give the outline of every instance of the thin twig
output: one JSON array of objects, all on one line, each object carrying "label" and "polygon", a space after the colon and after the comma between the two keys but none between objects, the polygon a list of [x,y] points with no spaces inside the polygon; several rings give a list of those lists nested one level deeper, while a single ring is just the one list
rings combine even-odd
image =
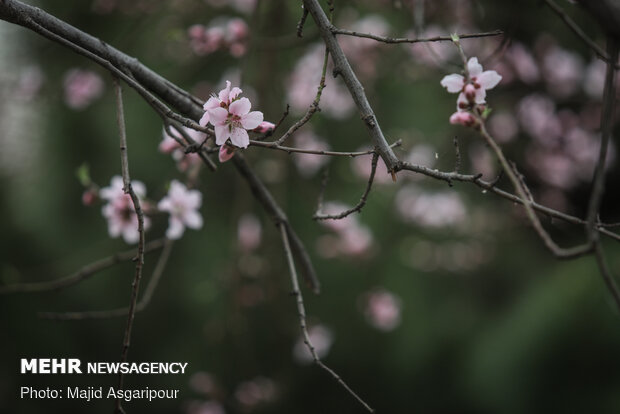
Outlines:
[{"label": "thin twig", "polygon": [[325,50],[321,76],[319,84],[315,98],[303,117],[288,129],[278,140],[274,141],[275,145],[280,146],[296,131],[308,122],[316,112],[320,110],[319,105],[323,89],[325,88],[326,73],[329,54],[327,47]]},{"label": "thin twig", "polygon": [[[74,320],[101,319],[127,316],[129,312],[129,306],[115,309],[99,311],[63,312],[42,312],[37,315],[41,318],[55,320]],[[143,294],[135,309],[135,313],[140,312],[147,308],[152,298],[154,291],[158,285],[170,255],[173,243],[170,239],[164,239],[164,245],[159,259]]]},{"label": "thin twig", "polygon": [[308,15],[308,11],[302,6],[302,15],[297,25],[297,32],[296,30],[297,37],[302,38],[303,36],[303,28]]},{"label": "thin twig", "polygon": [[182,146],[186,149],[198,146],[196,152],[206,166],[212,171],[216,171],[217,167],[215,163],[208,157],[204,154],[203,147],[204,141],[202,144],[198,144],[177,122],[173,121],[172,120],[171,124],[173,128],[181,134],[186,143],[187,144]]},{"label": "thin twig", "polygon": [[[122,174],[124,185],[124,192],[130,195],[138,221],[138,226],[139,238],[134,279],[132,285],[129,307],[121,355],[121,362],[126,362],[130,345],[132,329],[135,315],[135,311],[144,261],[145,230],[144,227],[144,216],[139,199],[132,187],[127,154],[127,144],[122,94],[122,90],[119,79],[115,77],[114,80],[117,111],[117,119],[119,130]],[[121,398],[116,398],[115,413],[123,413]],[[123,390],[124,375],[120,372],[118,389]]]},{"label": "thin twig", "polygon": [[[23,293],[30,293],[59,290],[71,286],[75,285],[89,278],[99,272],[120,263],[129,261],[136,257],[137,251],[135,248],[127,251],[117,253],[111,256],[98,260],[83,267],[74,273],[68,276],[50,281],[29,283],[23,283],[4,286],[0,286],[0,294]],[[156,250],[162,248],[165,239],[161,238],[150,242],[145,245],[144,252],[145,254]]]},{"label": "thin twig", "polygon": [[373,110],[369,103],[363,87],[351,67],[343,51],[331,30],[333,26],[318,2],[318,0],[303,0],[304,6],[312,16],[328,49],[334,65],[334,75],[341,75],[356,105],[373,143],[373,146],[377,147],[379,152],[387,167],[388,171],[394,172],[399,162],[399,161],[387,142],[380,127]]},{"label": "thin twig", "polygon": [[301,273],[308,287],[317,295],[320,291],[320,283],[309,255],[303,243],[289,224],[287,216],[282,210],[264,184],[257,175],[250,167],[241,154],[238,151],[232,159],[235,166],[241,175],[247,182],[253,195],[271,217],[273,223],[277,226],[284,223],[286,227],[293,252],[297,260],[301,267]]},{"label": "thin twig", "polygon": [[617,59],[613,60],[603,49],[586,34],[577,23],[573,21],[563,9],[552,0],[544,0],[550,9],[559,16],[571,30],[599,57],[606,62],[612,62],[617,68]]},{"label": "thin twig", "polygon": [[[299,153],[329,156],[338,156],[354,158],[355,157],[377,153],[375,149],[371,150],[352,152],[341,152],[321,150],[313,150],[300,148],[281,146],[278,145],[274,142],[265,142],[253,140],[250,140],[250,146],[253,146],[277,150],[289,153]],[[402,145],[402,140],[399,139],[389,146],[394,148]]]},{"label": "thin twig", "polygon": [[[452,40],[451,36],[439,36],[423,38],[397,38],[374,35],[369,33],[364,33],[342,29],[336,27],[332,27],[331,30],[332,34],[351,36],[370,39],[381,42],[390,44],[405,43],[414,43],[435,42],[450,41]],[[474,33],[459,34],[459,38],[477,38],[502,35],[504,33],[501,29],[488,32]]]},{"label": "thin twig", "polygon": [[[374,153],[372,158],[371,165],[371,170],[367,184],[366,188],[360,200],[357,205],[350,209],[344,211],[338,214],[320,214],[321,210],[319,208],[313,216],[313,220],[322,220],[333,219],[335,220],[342,219],[355,212],[360,212],[365,205],[367,201],[368,196],[371,190],[375,175],[379,156],[378,153]],[[322,204],[322,202],[318,205]]]},{"label": "thin twig", "polygon": [[356,394],[340,376],[322,362],[317,353],[313,345],[308,332],[306,322],[306,312],[302,293],[299,287],[299,283],[294,261],[289,242],[288,234],[285,223],[280,223],[279,226],[288,264],[293,289],[292,294],[295,297],[297,308],[300,326],[304,340],[305,345],[311,354],[314,361],[318,366],[324,370],[333,378],[369,412],[373,413],[374,411],[361,397]]}]

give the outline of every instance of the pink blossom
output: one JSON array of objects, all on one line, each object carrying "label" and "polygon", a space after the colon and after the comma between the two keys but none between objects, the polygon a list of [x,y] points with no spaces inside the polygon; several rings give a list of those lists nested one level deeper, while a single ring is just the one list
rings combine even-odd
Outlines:
[{"label": "pink blossom", "polygon": [[[197,153],[185,153],[184,148],[180,145],[178,141],[171,137],[164,127],[162,130],[162,140],[158,147],[159,151],[165,154],[171,154],[173,159],[176,161],[178,170],[185,173],[190,167],[199,166],[203,163],[200,157]],[[182,127],[184,132],[196,143],[202,143],[206,137],[204,133],[190,128]],[[169,129],[175,137],[183,142],[184,139],[180,133],[174,128]]]},{"label": "pink blossom", "polygon": [[400,189],[396,197],[396,207],[401,216],[406,220],[428,228],[435,228],[453,226],[463,223],[467,217],[465,205],[457,193],[450,191],[444,191],[432,193],[424,192],[421,188],[411,185]]},{"label": "pink blossom", "polygon": [[223,163],[229,160],[234,156],[235,148],[230,146],[226,144],[225,144],[220,147],[218,154],[218,158],[221,163]]},{"label": "pink blossom", "polygon": [[202,194],[197,190],[189,190],[181,183],[174,179],[170,185],[168,196],[163,198],[158,204],[158,210],[170,212],[169,226],[165,235],[170,239],[179,239],[183,234],[186,226],[193,229],[199,229],[203,226],[203,221],[202,217],[198,211],[202,202]]},{"label": "pink blossom", "polygon": [[555,144],[561,134],[562,126],[555,112],[555,104],[549,97],[539,94],[534,94],[524,97],[517,106],[517,114],[520,122],[524,130],[531,136],[537,139],[539,143],[545,146],[551,146]]},{"label": "pink blossom", "polygon": [[[320,79],[324,56],[324,49],[325,47],[323,43],[312,45],[296,64],[290,77],[288,78],[286,87],[287,93],[287,100],[290,104],[293,111],[301,113],[306,111],[316,96],[317,89]],[[323,115],[337,119],[342,119],[348,117],[353,111],[356,106],[341,79],[326,79],[326,87],[323,91],[320,104]]]},{"label": "pink blossom", "polygon": [[275,128],[275,124],[267,121],[264,121],[260,123],[258,127],[254,129],[254,132],[261,133],[266,133],[271,131]]},{"label": "pink blossom", "polygon": [[[302,176],[308,177],[314,175],[323,166],[328,162],[328,157],[313,154],[295,153],[293,157],[297,169]],[[294,140],[295,146],[304,149],[318,151],[326,151],[330,149],[330,147],[324,139],[318,136],[311,130],[305,129],[295,135]]]},{"label": "pink blossom", "polygon": [[519,131],[518,123],[514,115],[510,112],[497,112],[488,120],[488,127],[490,132],[497,141],[501,143],[506,143],[513,140]]},{"label": "pink blossom", "polygon": [[[123,179],[119,176],[114,176],[111,180],[110,186],[100,189],[99,196],[104,200],[109,201],[102,209],[102,213],[108,222],[108,230],[110,237],[116,238],[122,235],[123,239],[130,244],[136,243],[139,239],[138,224],[138,219],[130,195],[123,192]],[[132,187],[137,196],[141,199],[146,196],[146,189],[143,183],[136,181],[132,181]],[[144,216],[144,230],[150,228],[150,219]]]},{"label": "pink blossom", "polygon": [[193,402],[193,404],[190,404],[187,410],[187,414],[225,414],[225,411],[223,407],[219,402],[215,401],[207,401],[205,402]]},{"label": "pink blossom", "polygon": [[82,195],[82,204],[86,206],[92,206],[98,199],[98,193],[95,189],[91,188],[87,188]]},{"label": "pink blossom", "polygon": [[240,404],[246,407],[251,408],[259,404],[271,401],[275,397],[276,388],[273,381],[264,377],[258,377],[248,381],[242,382],[237,388],[234,393],[235,397]]},{"label": "pink blossom", "polygon": [[[429,66],[440,66],[451,58],[454,54],[456,49],[452,45],[447,42],[424,42],[412,44],[409,49],[416,62],[420,62]],[[405,35],[412,38],[418,37],[425,38],[446,35],[444,34],[448,31],[440,26],[432,25],[420,33],[410,32]]]},{"label": "pink blossom", "polygon": [[457,111],[450,116],[449,122],[452,124],[460,124],[465,126],[470,127],[476,124],[476,119],[471,113],[463,111]]},{"label": "pink blossom", "polygon": [[385,290],[381,289],[369,293],[365,301],[365,306],[364,313],[369,323],[376,328],[383,331],[390,331],[394,329],[400,324],[401,318],[401,300],[395,295]]},{"label": "pink blossom", "polygon": [[514,70],[521,81],[527,84],[532,84],[539,80],[540,74],[537,63],[534,58],[522,43],[513,43],[506,53],[506,58],[510,63],[510,67]]},{"label": "pink blossom", "polygon": [[[469,74],[469,82],[466,82],[466,78],[459,74],[453,74],[445,76],[439,83],[451,93],[459,93],[464,95],[468,102],[472,103],[481,104],[485,103],[486,94],[486,90],[491,89],[497,85],[502,78],[497,72],[492,70],[484,71],[482,66],[478,62],[477,57],[473,57],[468,60],[467,66]],[[461,94],[458,100],[462,100]]]},{"label": "pink blossom", "polygon": [[210,121],[215,127],[216,145],[223,145],[229,138],[234,146],[245,148],[249,145],[249,136],[246,130],[251,130],[259,126],[263,119],[263,114],[259,111],[254,111],[250,112],[251,106],[249,99],[245,98],[241,98],[233,101],[227,108],[221,106],[213,109],[208,110]]},{"label": "pink blossom", "polygon": [[64,99],[66,104],[73,109],[83,109],[90,105],[93,101],[101,96],[103,92],[104,83],[101,77],[94,72],[80,69],[72,69],[65,74],[64,81]]},{"label": "pink blossom", "polygon": [[543,61],[543,74],[551,92],[557,97],[565,98],[576,92],[581,83],[584,73],[584,66],[583,61],[580,56],[559,47],[554,46],[545,51]]},{"label": "pink blossom", "polygon": [[251,251],[256,249],[260,245],[262,236],[262,227],[260,222],[253,214],[245,214],[239,219],[237,234],[238,243],[242,250],[247,251]]},{"label": "pink blossom", "polygon": [[[329,352],[334,340],[331,330],[325,326],[320,324],[308,328],[308,332],[311,342],[314,347],[315,351],[319,358],[324,358]],[[295,359],[300,363],[308,364],[312,362],[313,358],[304,341],[303,336],[300,336],[294,347],[293,352]]]}]

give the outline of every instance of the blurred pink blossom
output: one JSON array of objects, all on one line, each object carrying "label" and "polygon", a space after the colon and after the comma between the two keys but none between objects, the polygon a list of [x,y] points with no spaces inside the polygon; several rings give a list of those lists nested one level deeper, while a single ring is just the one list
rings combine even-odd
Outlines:
[{"label": "blurred pink blossom", "polygon": [[522,127],[526,132],[544,146],[554,145],[557,141],[561,133],[562,128],[555,112],[555,104],[549,97],[539,94],[533,94],[525,97],[521,100],[517,106],[517,114]]},{"label": "blurred pink blossom", "polygon": [[[319,247],[328,247],[331,257],[340,254],[348,256],[361,256],[369,252],[373,244],[373,236],[370,230],[364,225],[360,223],[357,216],[351,214],[341,219],[335,219],[319,220],[321,224],[335,232],[337,237],[333,238],[320,239],[318,242],[324,245]],[[336,202],[329,202],[324,204],[321,214],[330,215],[338,215],[350,207]],[[333,246],[325,246],[326,243]]]},{"label": "blurred pink blossom", "polygon": [[[321,43],[313,45],[309,48],[306,54],[299,59],[287,81],[286,89],[287,93],[287,100],[290,104],[292,110],[298,113],[305,112],[308,108],[315,98],[321,75],[324,56],[325,46]],[[320,105],[323,115],[337,119],[342,119],[347,117],[353,112],[355,105],[346,88],[340,79],[326,78],[326,88],[323,90]]]},{"label": "blurred pink blossom", "polygon": [[262,226],[257,217],[252,214],[245,214],[240,219],[238,225],[237,234],[238,244],[242,250],[248,252],[256,249],[260,245],[262,237]]},{"label": "blurred pink blossom", "polygon": [[[308,328],[308,333],[313,346],[318,357],[323,358],[328,354],[334,340],[333,334],[330,329],[323,325],[319,324],[320,325],[315,325]],[[304,364],[308,364],[312,362],[313,358],[304,341],[304,338],[301,334],[293,349],[293,355],[298,362]]]},{"label": "blurred pink blossom", "polygon": [[204,402],[194,402],[188,405],[187,414],[225,414],[225,410],[221,404],[215,401],[208,401]]},{"label": "blurred pink blossom", "polygon": [[515,138],[519,131],[518,123],[515,117],[511,112],[506,111],[502,111],[493,114],[487,121],[488,128],[493,137],[500,143],[507,143],[511,141]]},{"label": "blurred pink blossom", "polygon": [[254,10],[256,6],[257,0],[205,0],[210,6],[220,8],[226,6],[231,7],[243,13],[249,14]]},{"label": "blurred pink blossom", "polygon": [[551,93],[556,96],[561,98],[565,98],[575,93],[581,84],[584,74],[584,64],[582,58],[576,54],[556,46],[553,46],[544,52],[543,63],[543,75]]},{"label": "blurred pink blossom", "polygon": [[[381,50],[381,43],[375,41],[371,39],[367,39],[354,36],[344,36],[339,38],[339,42],[348,59],[350,60],[357,74],[362,77],[368,78],[375,75],[377,65],[380,61],[378,54]],[[370,33],[380,36],[387,36],[389,29],[389,25],[385,19],[379,15],[372,14],[364,17],[358,20],[351,25],[346,25],[351,30],[363,33]]]},{"label": "blurred pink blossom", "polygon": [[[110,186],[102,188],[99,193],[100,197],[108,202],[102,209],[102,213],[108,222],[108,230],[110,237],[114,238],[122,236],[125,241],[130,244],[137,243],[139,239],[138,224],[138,220],[130,195],[123,192],[123,180],[119,175],[112,177]],[[136,181],[131,181],[132,187],[137,196],[142,200],[146,195],[146,189],[143,183]],[[150,220],[146,215],[144,218],[144,230],[150,228]],[[147,206],[143,205],[143,209]]]},{"label": "blurred pink blossom", "polygon": [[197,190],[188,190],[185,185],[176,180],[171,181],[168,195],[161,200],[158,204],[158,209],[162,211],[167,211],[170,215],[169,222],[169,226],[166,232],[166,237],[170,239],[180,239],[184,232],[186,227],[194,229],[199,229],[203,226],[203,221],[202,217],[198,211],[202,203],[202,194]]},{"label": "blurred pink blossom", "polygon": [[[423,42],[412,44],[409,49],[416,62],[420,62],[429,66],[441,66],[456,54],[456,48],[448,42]],[[418,35],[414,32],[409,32],[405,35],[410,38],[427,38],[439,36],[443,36],[450,31],[448,31],[440,26],[431,25]]]},{"label": "blurred pink blossom", "polygon": [[[199,166],[203,163],[200,157],[197,153],[187,153],[186,155],[184,148],[173,138],[169,134],[164,127],[162,130],[162,139],[158,147],[159,151],[165,154],[172,154],[172,158],[176,161],[178,170],[182,172],[188,171],[192,167]],[[190,128],[181,127],[192,139],[196,143],[202,143],[207,135],[203,133]],[[174,128],[170,128],[170,130],[179,140],[184,141],[183,136]]]},{"label": "blurred pink blossom", "polygon": [[[354,173],[360,178],[367,181],[372,169],[372,154],[360,156],[354,157],[351,161]],[[379,157],[377,164],[374,180],[374,184],[388,184],[393,183],[391,174],[388,172],[387,167],[381,157]],[[370,147],[362,147],[357,149],[358,152],[368,151]]]},{"label": "blurred pink blossom", "polygon": [[538,81],[540,77],[540,72],[536,61],[531,53],[526,48],[523,44],[517,42],[512,44],[506,52],[505,56],[511,67],[516,73],[518,77],[523,83],[532,84]]},{"label": "blurred pink blossom", "polygon": [[383,331],[390,331],[394,329],[400,324],[401,318],[401,299],[392,293],[382,289],[377,289],[367,294],[364,300],[364,313],[369,323],[376,328]]},{"label": "blurred pink blossom", "polygon": [[425,227],[433,228],[457,225],[463,223],[466,218],[466,208],[458,193],[450,191],[445,191],[432,193],[426,192],[419,187],[412,185],[403,187],[397,194],[396,199],[396,206],[399,213],[405,220],[413,222]]},{"label": "blurred pink blossom", "polygon": [[64,87],[64,98],[65,102],[70,108],[78,110],[85,108],[102,95],[104,86],[102,78],[96,73],[91,71],[74,68],[70,70],[65,74],[63,83]]},{"label": "blurred pink blossom", "polygon": [[210,54],[219,50],[228,50],[231,55],[235,57],[241,57],[246,53],[249,33],[249,29],[245,21],[240,18],[233,18],[229,19],[218,19],[212,22],[207,26],[200,24],[196,24],[189,27],[187,31],[190,47],[195,54],[201,56]]},{"label": "blurred pink blossom", "polygon": [[24,68],[20,73],[19,78],[17,81],[15,96],[20,99],[26,101],[32,100],[39,92],[45,80],[44,74],[40,67],[36,65],[31,65]]},{"label": "blurred pink blossom", "polygon": [[268,402],[274,399],[276,390],[274,382],[268,378],[262,377],[258,377],[251,380],[243,382],[238,385],[234,393],[235,398],[239,403],[247,408],[252,408],[262,403]]},{"label": "blurred pink blossom", "polygon": [[[329,157],[320,155],[299,153],[294,153],[293,158],[297,169],[301,175],[308,177],[313,175],[323,166],[329,161]],[[294,139],[294,146],[302,149],[318,151],[328,151],[330,148],[326,141],[322,138],[318,136],[311,130],[307,128],[295,134]]]}]

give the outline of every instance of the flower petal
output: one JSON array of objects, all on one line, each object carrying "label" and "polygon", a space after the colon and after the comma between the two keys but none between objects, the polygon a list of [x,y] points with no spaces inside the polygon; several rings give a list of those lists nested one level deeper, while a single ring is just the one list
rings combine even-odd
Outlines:
[{"label": "flower petal", "polygon": [[217,125],[219,126],[215,126],[216,144],[217,145],[224,145],[226,141],[230,136],[230,129],[228,125]]},{"label": "flower petal", "polygon": [[246,148],[249,144],[249,138],[248,134],[246,130],[242,128],[233,128],[230,138],[233,145],[242,148]]},{"label": "flower petal", "polygon": [[219,99],[219,100],[224,102],[229,103],[229,100],[228,102],[230,92],[231,82],[227,80],[226,83],[226,87],[220,91],[218,95]]},{"label": "flower petal", "polygon": [[446,75],[441,81],[440,84],[447,89],[448,92],[453,93],[460,92],[464,85],[464,76],[456,74]]},{"label": "flower petal", "polygon": [[248,114],[251,108],[251,103],[248,98],[244,97],[230,104],[229,108],[229,112],[235,115],[242,116]]},{"label": "flower petal", "polygon": [[241,118],[241,124],[245,129],[250,130],[257,128],[263,121],[263,113],[259,111],[252,111],[246,115]]},{"label": "flower petal", "polygon": [[470,77],[477,77],[481,75],[483,70],[482,66],[479,63],[477,57],[473,57],[471,58],[470,58],[467,64],[468,70]]},{"label": "flower petal", "polygon": [[477,82],[484,89],[491,89],[497,85],[501,81],[502,77],[496,71],[490,70],[484,72],[478,77]]},{"label": "flower petal", "polygon": [[202,195],[199,191],[195,190],[188,190],[184,195],[185,201],[184,199],[185,206],[189,209],[197,209],[201,206],[202,202]]},{"label": "flower petal", "polygon": [[208,111],[204,113],[204,114],[199,121],[199,125],[205,127],[209,123],[210,117],[209,113]]},{"label": "flower petal", "polygon": [[231,147],[227,145],[222,145],[220,148],[218,156],[220,162],[222,163],[227,161],[233,157],[234,155],[234,147]]},{"label": "flower petal", "polygon": [[228,111],[224,108],[219,107],[209,110],[208,113],[210,117],[210,122],[215,126],[224,125],[224,124],[227,119],[228,115]]},{"label": "flower petal", "polygon": [[172,209],[172,203],[169,197],[164,197],[162,200],[161,199],[157,205],[157,208],[162,211],[171,211]]},{"label": "flower petal", "polygon": [[217,98],[213,96],[207,100],[203,106],[203,109],[206,111],[220,106],[220,102],[222,102]]},{"label": "flower petal", "polygon": [[188,228],[196,229],[200,229],[202,227],[203,223],[203,219],[201,215],[197,211],[193,210],[187,212],[186,213],[183,218],[183,220]]},{"label": "flower petal", "polygon": [[478,104],[483,104],[485,103],[486,95],[486,91],[484,88],[480,88],[476,90],[475,99],[475,103]]},{"label": "flower petal", "polygon": [[231,102],[239,96],[242,92],[242,90],[241,89],[237,87],[233,87],[230,92],[229,95],[229,102]]},{"label": "flower petal", "polygon": [[169,220],[169,226],[166,232],[166,237],[173,240],[179,239],[183,235],[185,227],[180,219],[176,217],[171,216]]}]

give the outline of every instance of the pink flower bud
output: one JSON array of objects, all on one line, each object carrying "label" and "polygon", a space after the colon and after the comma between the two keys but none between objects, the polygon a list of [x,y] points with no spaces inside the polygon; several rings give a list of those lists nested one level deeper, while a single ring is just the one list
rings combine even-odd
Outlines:
[{"label": "pink flower bud", "polygon": [[464,92],[465,96],[470,103],[474,103],[475,101],[476,94],[476,90],[475,86],[471,84],[467,84],[464,88]]},{"label": "pink flower bud", "polygon": [[460,124],[469,127],[473,126],[476,122],[475,117],[474,119],[473,115],[468,112],[460,111],[458,111],[451,115],[450,120],[449,120],[451,124]]},{"label": "pink flower bud", "polygon": [[220,148],[218,157],[220,162],[223,163],[229,160],[234,156],[235,148],[231,147],[227,145],[222,145]]},{"label": "pink flower bud", "polygon": [[87,206],[91,206],[94,205],[98,198],[98,193],[95,189],[89,188],[83,193],[82,197],[82,201],[83,205]]},{"label": "pink flower bud", "polygon": [[253,130],[254,132],[261,133],[266,133],[274,129],[276,125],[272,123],[267,121],[264,121],[260,123],[258,127]]}]

